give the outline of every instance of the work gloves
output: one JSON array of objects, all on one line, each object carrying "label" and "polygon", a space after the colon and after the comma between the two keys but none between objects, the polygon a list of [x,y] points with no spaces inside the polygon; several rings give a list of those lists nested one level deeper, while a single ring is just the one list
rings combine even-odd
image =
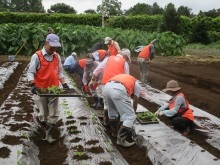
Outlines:
[{"label": "work gloves", "polygon": [[37,95],[38,88],[36,87],[34,83],[32,83],[31,86],[31,91],[32,93]]},{"label": "work gloves", "polygon": [[63,83],[62,85],[64,89],[69,89],[69,87],[67,83]]},{"label": "work gloves", "polygon": [[89,89],[88,85],[84,85],[83,87],[83,91],[86,93],[89,93]]},{"label": "work gloves", "polygon": [[154,114],[158,116],[160,116],[164,115],[164,112],[162,111],[157,110]]},{"label": "work gloves", "polygon": [[98,84],[96,81],[95,83],[93,83],[92,89],[95,90],[97,88]]},{"label": "work gloves", "polygon": [[164,111],[163,113],[164,109],[164,107],[160,107],[154,114],[158,116],[160,116],[164,115]]}]

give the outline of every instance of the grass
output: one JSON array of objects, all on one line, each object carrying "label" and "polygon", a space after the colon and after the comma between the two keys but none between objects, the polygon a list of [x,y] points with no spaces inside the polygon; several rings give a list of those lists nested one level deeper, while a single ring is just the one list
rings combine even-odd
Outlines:
[{"label": "grass", "polygon": [[184,49],[183,49],[186,54],[193,55],[209,55],[220,56],[220,42],[215,42],[217,43],[208,44],[210,45],[196,44],[189,44],[184,47]]}]

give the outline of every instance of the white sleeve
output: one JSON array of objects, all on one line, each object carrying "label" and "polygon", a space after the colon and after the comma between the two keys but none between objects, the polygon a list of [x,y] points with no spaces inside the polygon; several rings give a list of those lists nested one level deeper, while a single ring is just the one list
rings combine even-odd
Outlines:
[{"label": "white sleeve", "polygon": [[105,69],[108,59],[109,58],[105,58],[97,67],[93,72],[93,75],[97,76]]}]

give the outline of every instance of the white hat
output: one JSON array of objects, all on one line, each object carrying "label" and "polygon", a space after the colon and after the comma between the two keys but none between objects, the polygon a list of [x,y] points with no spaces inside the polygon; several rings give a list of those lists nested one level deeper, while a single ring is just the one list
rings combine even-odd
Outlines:
[{"label": "white hat", "polygon": [[106,37],[104,40],[106,45],[107,44],[108,44],[109,41],[112,40],[110,37]]},{"label": "white hat", "polygon": [[77,57],[77,56],[76,52],[72,52],[72,55]]},{"label": "white hat", "polygon": [[46,38],[46,42],[48,42],[51,47],[61,47],[61,45],[59,41],[59,37],[55,34],[48,34]]},{"label": "white hat", "polygon": [[119,54],[124,55],[126,55],[131,63],[131,53],[129,49],[125,48],[123,48],[119,53]]},{"label": "white hat", "polygon": [[134,49],[135,52],[139,52],[145,47],[143,46],[138,46]]}]

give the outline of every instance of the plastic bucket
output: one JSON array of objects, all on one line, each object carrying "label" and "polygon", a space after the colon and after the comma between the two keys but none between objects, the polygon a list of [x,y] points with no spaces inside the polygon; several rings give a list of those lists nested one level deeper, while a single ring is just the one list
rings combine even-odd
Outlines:
[{"label": "plastic bucket", "polygon": [[8,57],[9,61],[14,61],[14,55],[9,55]]}]

